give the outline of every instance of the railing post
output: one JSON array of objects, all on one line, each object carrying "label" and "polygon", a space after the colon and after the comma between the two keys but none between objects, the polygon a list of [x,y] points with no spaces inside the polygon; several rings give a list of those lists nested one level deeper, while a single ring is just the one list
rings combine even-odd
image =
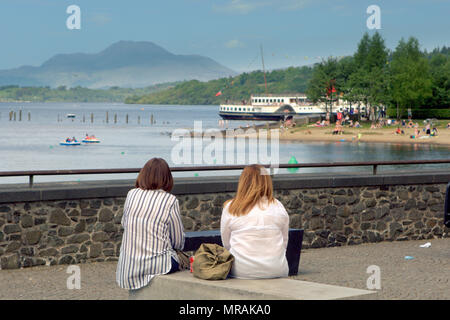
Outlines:
[{"label": "railing post", "polygon": [[32,188],[33,184],[33,178],[34,176],[33,175],[29,175],[29,187]]},{"label": "railing post", "polygon": [[377,166],[379,166],[375,164],[374,166],[373,164],[373,175],[376,175],[377,173]]}]

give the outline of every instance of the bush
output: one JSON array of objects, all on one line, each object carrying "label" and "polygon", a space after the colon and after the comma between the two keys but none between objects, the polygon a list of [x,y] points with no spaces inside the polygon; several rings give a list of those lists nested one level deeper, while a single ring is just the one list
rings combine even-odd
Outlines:
[{"label": "bush", "polygon": [[[419,109],[411,109],[413,119],[425,119],[429,118],[444,119],[450,119],[450,110],[449,108],[445,109],[432,109],[423,108]],[[392,118],[396,118],[397,116],[397,109],[393,107],[394,108],[388,108],[387,113],[388,116]],[[399,114],[400,118],[407,118],[408,116],[407,109],[399,109]]]}]

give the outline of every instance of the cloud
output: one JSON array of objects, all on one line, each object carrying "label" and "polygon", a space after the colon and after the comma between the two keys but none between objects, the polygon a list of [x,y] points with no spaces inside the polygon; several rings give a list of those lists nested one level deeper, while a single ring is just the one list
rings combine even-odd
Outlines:
[{"label": "cloud", "polygon": [[105,13],[97,13],[90,16],[90,20],[96,24],[99,25],[105,25],[109,23],[112,19],[110,15]]},{"label": "cloud", "polygon": [[229,13],[236,14],[247,14],[260,8],[265,7],[272,7],[279,10],[298,10],[303,8],[312,2],[312,0],[227,0],[220,5],[215,3],[213,6],[213,10],[217,12]]},{"label": "cloud", "polygon": [[227,3],[223,5],[213,5],[213,10],[219,12],[231,13],[246,14],[252,11],[253,11],[259,7],[264,6],[263,1],[247,0],[230,0],[232,1],[227,1]]},{"label": "cloud", "polygon": [[232,39],[234,40],[231,40],[225,43],[224,46],[227,48],[231,48],[229,49],[234,48],[243,47],[245,46],[244,43],[236,39]]},{"label": "cloud", "polygon": [[302,9],[310,3],[311,3],[311,0],[287,0],[283,1],[280,1],[281,4],[280,9],[285,10],[298,10]]}]

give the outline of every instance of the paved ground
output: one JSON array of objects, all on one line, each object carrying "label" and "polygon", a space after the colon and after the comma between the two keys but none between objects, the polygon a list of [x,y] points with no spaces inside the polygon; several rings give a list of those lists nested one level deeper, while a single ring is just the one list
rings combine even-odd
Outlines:
[{"label": "paved ground", "polygon": [[[375,265],[380,266],[381,276],[381,289],[375,294],[360,297],[363,299],[450,299],[450,238],[421,241],[389,242],[342,247],[302,250],[299,275],[293,278],[309,281],[365,289],[367,280],[370,275],[366,271],[368,266]],[[36,267],[17,270],[0,270],[0,299],[127,299],[128,294],[127,290],[120,289],[115,282],[115,273],[116,263],[103,262],[105,263],[88,263],[79,265],[81,270],[81,289],[67,290],[67,278],[71,275],[66,272],[68,266]],[[418,246],[428,241],[433,245],[429,248],[422,248]],[[413,256],[414,260],[405,260],[404,256]]]}]

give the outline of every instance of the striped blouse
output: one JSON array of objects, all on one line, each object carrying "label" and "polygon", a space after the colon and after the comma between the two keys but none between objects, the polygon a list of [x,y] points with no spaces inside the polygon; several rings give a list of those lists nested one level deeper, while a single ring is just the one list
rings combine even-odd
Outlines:
[{"label": "striped blouse", "polygon": [[129,191],[124,206],[124,211],[122,219],[122,225],[124,229],[119,259],[116,272],[116,281],[121,288],[128,289],[138,289],[147,285],[155,275],[168,273],[171,268],[171,257],[178,261],[175,249],[183,250],[184,242],[184,233],[179,211],[179,203],[175,196],[162,190],[145,190],[136,188]]}]

